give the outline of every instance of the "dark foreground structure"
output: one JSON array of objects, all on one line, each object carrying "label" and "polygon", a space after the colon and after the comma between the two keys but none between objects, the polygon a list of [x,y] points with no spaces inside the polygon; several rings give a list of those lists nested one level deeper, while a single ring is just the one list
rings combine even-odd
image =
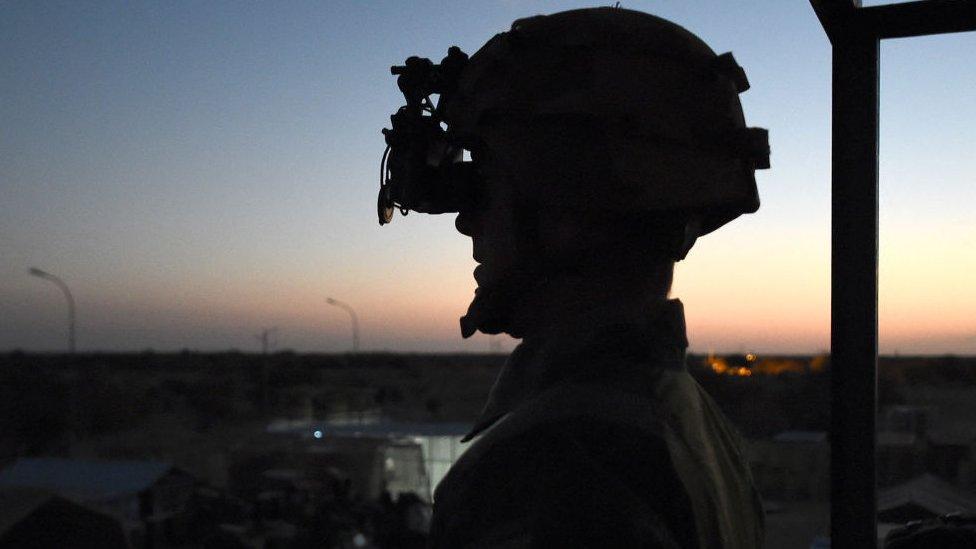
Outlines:
[{"label": "dark foreground structure", "polygon": [[869,547],[876,544],[875,421],[877,407],[878,315],[878,250],[879,40],[976,30],[976,0],[930,0],[862,8],[860,0],[810,0],[833,46],[831,331],[832,377],[832,477],[832,541],[835,547]]}]

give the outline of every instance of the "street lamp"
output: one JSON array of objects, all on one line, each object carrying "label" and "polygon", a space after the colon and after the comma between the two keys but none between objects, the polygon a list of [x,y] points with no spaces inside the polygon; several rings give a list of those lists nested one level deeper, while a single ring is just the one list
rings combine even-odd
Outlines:
[{"label": "street lamp", "polygon": [[59,287],[64,294],[66,298],[68,306],[68,350],[72,355],[75,351],[75,303],[72,295],[68,287],[61,279],[56,276],[37,268],[32,267],[28,270],[30,275],[52,282]]},{"label": "street lamp", "polygon": [[359,348],[359,329],[357,316],[352,308],[347,304],[330,297],[326,300],[328,304],[336,306],[346,310],[350,317],[352,325],[353,352],[358,352]]}]

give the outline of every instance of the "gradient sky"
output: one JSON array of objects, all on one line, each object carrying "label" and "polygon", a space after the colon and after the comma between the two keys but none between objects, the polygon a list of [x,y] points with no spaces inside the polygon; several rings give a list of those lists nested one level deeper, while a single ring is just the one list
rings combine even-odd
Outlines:
[{"label": "gradient sky", "polygon": [[[257,349],[254,335],[264,326],[280,327],[279,347],[305,351],[340,351],[350,346],[346,313],[324,303],[327,295],[346,301],[360,313],[363,348],[402,351],[488,351],[487,336],[461,341],[457,324],[474,290],[470,241],[453,231],[453,216],[408,216],[380,229],[373,214],[383,127],[402,100],[387,68],[416,53],[437,60],[454,44],[470,53],[520,17],[594,4],[567,1],[415,2],[24,2],[0,3],[0,227],[0,349],[59,350],[65,346],[65,301],[53,285],[26,275],[32,265],[64,277],[78,300],[78,345],[81,350]],[[829,322],[829,45],[807,1],[669,1],[622,3],[675,21],[702,37],[719,53],[732,50],[753,85],[742,97],[748,124],[770,128],[773,169],[757,173],[763,208],[702,239],[677,271],[674,295],[685,302],[692,351],[819,352],[827,349]],[[976,148],[976,72],[972,64],[976,34],[882,42],[881,178],[881,351],[976,354]]]}]

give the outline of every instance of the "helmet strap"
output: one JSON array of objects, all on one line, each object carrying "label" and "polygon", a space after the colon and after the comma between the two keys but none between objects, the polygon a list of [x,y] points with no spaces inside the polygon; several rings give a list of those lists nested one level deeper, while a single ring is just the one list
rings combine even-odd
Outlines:
[{"label": "helmet strap", "polygon": [[506,333],[517,338],[522,336],[515,320],[517,306],[525,301],[526,295],[539,292],[546,284],[550,275],[543,266],[547,263],[540,257],[538,238],[538,203],[520,196],[516,201],[515,218],[516,232],[519,236],[516,245],[516,269],[493,287],[478,288],[466,314],[460,320],[462,337],[467,338],[479,331],[488,334]]},{"label": "helmet strap", "polygon": [[686,257],[690,250],[696,242],[699,235],[701,234],[703,219],[701,214],[697,214],[690,217],[684,227],[684,238],[682,243],[675,256],[675,261],[681,261]]}]

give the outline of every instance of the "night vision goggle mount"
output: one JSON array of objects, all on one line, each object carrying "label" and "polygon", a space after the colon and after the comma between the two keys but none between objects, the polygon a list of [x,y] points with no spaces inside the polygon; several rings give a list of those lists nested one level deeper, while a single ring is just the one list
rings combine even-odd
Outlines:
[{"label": "night vision goggle mount", "polygon": [[[379,225],[390,223],[397,208],[405,216],[410,210],[431,214],[457,212],[472,206],[475,199],[474,192],[478,176],[472,162],[463,162],[463,148],[445,128],[442,111],[457,88],[458,79],[468,60],[468,56],[454,45],[439,65],[435,65],[428,58],[409,57],[404,65],[391,67],[391,74],[398,76],[397,83],[407,102],[391,116],[392,128],[382,130],[387,146],[381,161],[380,187],[377,205]],[[437,107],[429,98],[432,94],[439,94]]]}]

